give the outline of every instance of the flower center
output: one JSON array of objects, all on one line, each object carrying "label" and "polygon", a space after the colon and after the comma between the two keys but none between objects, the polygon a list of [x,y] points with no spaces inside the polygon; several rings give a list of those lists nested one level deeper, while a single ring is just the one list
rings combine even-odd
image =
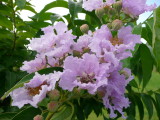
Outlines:
[{"label": "flower center", "polygon": [[31,96],[34,96],[40,93],[40,90],[42,90],[42,86],[45,85],[47,85],[47,82],[46,81],[44,82],[40,85],[34,88],[30,87],[25,88],[28,90],[28,94]]},{"label": "flower center", "polygon": [[123,44],[123,41],[122,40],[117,38],[117,37],[113,38],[109,41],[111,42],[113,46]]},{"label": "flower center", "polygon": [[94,73],[86,74],[87,73],[82,73],[82,76],[78,76],[77,79],[79,81],[82,83],[94,83],[96,81]]}]

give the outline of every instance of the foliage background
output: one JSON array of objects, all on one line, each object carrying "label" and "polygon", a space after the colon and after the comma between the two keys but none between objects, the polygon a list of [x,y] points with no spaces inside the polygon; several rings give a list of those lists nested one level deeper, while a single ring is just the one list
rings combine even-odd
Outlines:
[{"label": "foliage background", "polygon": [[[19,71],[19,69],[23,61],[30,60],[34,58],[35,53],[27,48],[26,46],[31,38],[38,37],[44,33],[40,29],[52,24],[56,21],[67,21],[69,29],[72,29],[74,34],[78,36],[82,35],[79,28],[83,24],[88,24],[91,30],[93,30],[101,25],[100,21],[96,16],[94,12],[88,12],[82,9],[81,2],[75,2],[71,0],[68,0],[68,2],[61,0],[54,1],[46,5],[41,11],[37,13],[33,6],[25,0],[1,0],[0,3],[0,96],[10,89],[28,73]],[[147,44],[136,45],[136,49],[133,53],[134,57],[124,60],[125,67],[131,68],[133,73],[136,77],[127,87],[126,95],[130,98],[131,106],[125,111],[128,116],[128,120],[140,119],[141,120],[146,119],[146,112],[148,119],[160,119],[160,88],[158,85],[155,89],[155,85],[151,85],[156,81],[159,76],[160,68],[160,8],[157,8],[154,12],[153,16],[151,16],[143,23],[138,24],[136,23],[128,23],[134,28],[133,33],[141,35],[147,42]],[[22,117],[27,120],[31,119],[41,111],[38,109],[32,108],[27,106],[20,110],[18,108],[10,106],[11,99],[8,97],[5,99],[0,101],[0,120],[20,120]],[[101,105],[95,108],[90,106],[94,105],[96,103],[88,101],[83,102],[77,105],[79,111],[77,111],[78,120],[82,120],[87,119],[90,113],[95,112],[97,116],[102,115],[104,116],[101,119],[107,120],[106,110],[101,110]],[[63,16],[47,11],[56,7],[61,7],[69,9],[70,14]],[[24,21],[20,16],[21,10],[26,10],[31,11],[34,15],[30,17],[31,21]],[[78,19],[77,13],[82,13],[86,14],[85,20]]]}]

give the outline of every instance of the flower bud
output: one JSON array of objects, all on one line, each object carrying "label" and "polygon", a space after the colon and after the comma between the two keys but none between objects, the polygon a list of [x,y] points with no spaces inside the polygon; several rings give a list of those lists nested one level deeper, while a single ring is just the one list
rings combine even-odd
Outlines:
[{"label": "flower bud", "polygon": [[37,115],[32,119],[35,120],[43,120],[43,116],[39,115]]},{"label": "flower bud", "polygon": [[108,12],[108,13],[111,17],[115,15],[116,15],[116,10],[114,8],[110,8]]},{"label": "flower bud", "polygon": [[109,10],[111,7],[107,5],[104,7],[104,10],[107,15],[109,11]]},{"label": "flower bud", "polygon": [[104,8],[99,8],[95,10],[95,13],[98,18],[101,19],[105,13],[105,12]]},{"label": "flower bud", "polygon": [[55,89],[51,91],[48,93],[49,98],[54,101],[57,101],[60,97],[60,92],[57,90]]},{"label": "flower bud", "polygon": [[116,31],[120,29],[123,25],[122,21],[118,19],[117,19],[113,21],[112,24],[112,29]]},{"label": "flower bud", "polygon": [[122,1],[117,1],[117,2],[113,4],[113,7],[119,14],[122,8]]},{"label": "flower bud", "polygon": [[112,27],[112,23],[108,23],[107,26],[110,30]]},{"label": "flower bud", "polygon": [[127,79],[129,78],[129,75],[127,71],[123,70],[122,71],[121,69],[120,74],[122,74],[126,77],[124,78]]},{"label": "flower bud", "polygon": [[19,69],[18,67],[14,66],[13,69],[13,71],[17,72]]},{"label": "flower bud", "polygon": [[89,26],[87,24],[83,24],[80,28],[81,32],[87,34],[89,30]]},{"label": "flower bud", "polygon": [[59,105],[58,102],[53,101],[49,103],[48,102],[47,108],[49,112],[54,112],[58,109]]},{"label": "flower bud", "polygon": [[99,99],[101,99],[105,96],[105,92],[103,91],[97,91],[97,95]]}]

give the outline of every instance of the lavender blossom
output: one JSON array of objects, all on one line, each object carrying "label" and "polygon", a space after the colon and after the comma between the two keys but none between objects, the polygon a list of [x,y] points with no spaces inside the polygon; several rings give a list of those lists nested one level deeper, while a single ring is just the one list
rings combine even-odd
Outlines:
[{"label": "lavender blossom", "polygon": [[37,104],[45,98],[47,93],[48,92],[54,89],[55,87],[56,82],[59,80],[61,73],[59,72],[53,72],[55,73],[51,73],[47,75],[41,75],[37,73],[35,75],[33,78],[34,79],[31,79],[29,83],[25,83],[24,86],[25,87],[21,87],[17,89],[16,89],[12,92],[10,94],[13,100],[12,105],[12,106],[16,106],[20,108],[21,108],[26,104],[30,104],[34,107],[37,107]]},{"label": "lavender blossom", "polygon": [[83,0],[83,8],[88,11],[92,11],[105,6],[107,5],[111,5],[116,2],[114,1],[116,0],[108,0],[105,2],[102,1],[104,0]]},{"label": "lavender blossom", "polygon": [[141,14],[145,12],[154,10],[156,8],[156,4],[148,6],[146,3],[147,0],[123,0],[122,3],[123,11],[127,14],[128,14],[132,17],[137,17]]},{"label": "lavender blossom", "polygon": [[[110,111],[110,116],[111,118],[115,118],[117,115],[116,116],[115,111],[117,111],[121,114],[124,119],[125,117],[123,112],[123,108],[127,108],[128,107],[130,103],[128,99],[124,96],[125,90],[126,85],[130,82],[129,81],[133,79],[133,75],[132,77],[131,74],[130,70],[125,68],[126,69],[122,69],[122,67],[120,66],[113,72],[112,72],[108,78],[108,85],[106,86],[100,87],[98,90],[104,93],[103,102],[106,108],[108,108]],[[122,73],[118,71],[123,71]]]},{"label": "lavender blossom", "polygon": [[64,71],[59,82],[59,86],[66,90],[72,91],[74,89],[72,88],[78,87],[82,89],[87,89],[90,94],[94,94],[100,86],[107,85],[107,81],[106,76],[107,76],[106,72],[108,69],[108,64],[100,64],[96,56],[95,55],[91,55],[86,53],[87,54],[84,54],[82,58],[73,57],[71,56],[67,57],[64,63]]}]

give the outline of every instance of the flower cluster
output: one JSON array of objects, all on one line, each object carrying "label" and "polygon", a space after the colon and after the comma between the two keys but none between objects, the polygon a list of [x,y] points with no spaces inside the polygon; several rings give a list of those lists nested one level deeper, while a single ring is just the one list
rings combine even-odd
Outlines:
[{"label": "flower cluster", "polygon": [[[86,93],[92,96],[97,96],[101,95],[97,99],[101,100],[106,108],[110,110],[110,117],[113,118],[117,116],[115,111],[118,111],[124,118],[123,108],[127,108],[130,104],[129,100],[125,96],[125,89],[127,85],[133,78],[131,74],[131,70],[123,67],[123,63],[121,61],[129,57],[132,57],[132,53],[130,52],[134,50],[136,44],[140,44],[140,35],[132,34],[132,26],[123,26],[120,20],[115,20],[114,23],[121,26],[114,26],[116,29],[116,35],[112,35],[113,28],[112,30],[105,24],[93,32],[89,30],[88,25],[83,25],[81,28],[85,34],[81,36],[75,36],[72,34],[72,30],[68,30],[67,26],[64,22],[59,22],[55,25],[44,28],[41,30],[45,33],[39,38],[35,38],[31,40],[28,46],[32,50],[38,52],[34,60],[24,62],[20,70],[26,71],[30,73],[36,72],[34,77],[29,82],[24,84],[24,87],[19,88],[15,90],[10,94],[13,100],[12,105],[21,108],[26,104],[30,104],[35,107],[37,107],[38,103],[44,99],[44,98],[48,97],[52,90],[56,90],[59,96],[64,93],[57,91],[59,88],[65,91],[73,92],[75,89],[88,91]],[[122,3],[122,9],[125,13],[133,16],[137,16],[145,11],[152,10],[156,6],[146,6],[146,0],[134,0],[136,1],[123,0]],[[90,11],[106,6],[111,6],[116,3],[115,0],[108,0],[104,3],[103,0],[83,0],[83,5],[84,9]],[[61,67],[64,69],[63,72],[54,72],[47,75],[41,75],[37,73],[38,70],[44,69],[49,67]],[[117,2],[121,3],[121,1]]]}]

